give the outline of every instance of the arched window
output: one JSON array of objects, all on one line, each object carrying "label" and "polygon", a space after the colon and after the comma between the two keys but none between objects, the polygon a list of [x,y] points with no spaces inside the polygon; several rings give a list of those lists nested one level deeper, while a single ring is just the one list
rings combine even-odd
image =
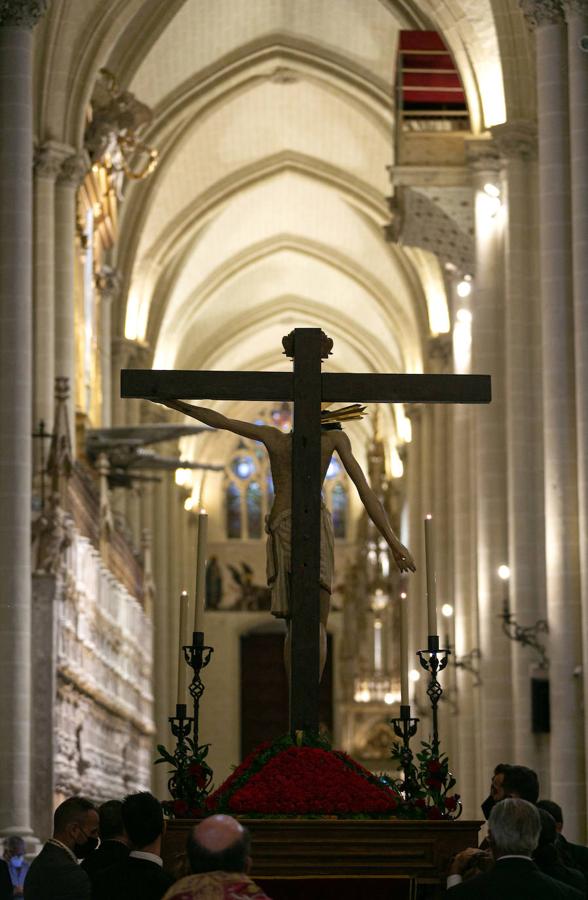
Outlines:
[{"label": "arched window", "polygon": [[331,495],[331,500],[334,536],[343,539],[346,537],[347,527],[347,521],[348,499],[347,492],[343,484],[339,482],[333,488]]},{"label": "arched window", "polygon": [[226,492],[226,527],[227,537],[233,539],[239,539],[242,535],[241,497],[240,491],[236,484],[231,482],[228,486]]},{"label": "arched window", "polygon": [[262,537],[262,491],[259,483],[255,481],[251,481],[247,487],[246,496],[248,535],[249,539],[258,539]]}]

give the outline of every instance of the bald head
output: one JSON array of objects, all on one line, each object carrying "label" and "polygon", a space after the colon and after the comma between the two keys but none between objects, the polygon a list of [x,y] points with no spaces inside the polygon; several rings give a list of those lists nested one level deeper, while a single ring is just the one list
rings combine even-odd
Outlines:
[{"label": "bald head", "polygon": [[249,850],[250,844],[249,833],[238,821],[228,815],[213,815],[203,820],[191,830],[187,842],[187,853],[193,874],[214,871],[237,872],[247,872],[250,866]]}]

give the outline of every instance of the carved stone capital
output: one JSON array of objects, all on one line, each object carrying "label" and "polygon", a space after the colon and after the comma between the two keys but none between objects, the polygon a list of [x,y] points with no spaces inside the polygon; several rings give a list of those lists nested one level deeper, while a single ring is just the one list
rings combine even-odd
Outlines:
[{"label": "carved stone capital", "polygon": [[444,333],[432,336],[428,339],[428,358],[433,372],[441,373],[447,371],[452,357],[452,339],[450,333]]},{"label": "carved stone capital", "polygon": [[520,158],[524,160],[529,160],[537,158],[537,126],[535,122],[527,120],[517,120],[492,127],[491,132],[502,158]]},{"label": "carved stone capital", "polygon": [[82,151],[68,156],[62,163],[58,179],[58,183],[70,186],[77,189],[80,185],[90,168],[90,163],[86,152]]},{"label": "carved stone capital", "polygon": [[23,28],[32,30],[39,20],[47,10],[49,0],[0,0],[0,26],[9,26]]},{"label": "carved stone capital", "polygon": [[497,147],[493,141],[485,139],[483,140],[476,140],[466,141],[466,156],[469,168],[475,173],[492,172],[498,172],[500,169],[500,159]]},{"label": "carved stone capital", "polygon": [[96,288],[100,295],[100,299],[104,302],[108,303],[113,301],[118,296],[121,286],[121,278],[117,271],[108,266],[104,266],[95,274],[95,282]]},{"label": "carved stone capital", "polygon": [[588,0],[562,0],[565,13],[568,20],[573,16],[580,16],[588,18]]},{"label": "carved stone capital", "polygon": [[72,149],[70,146],[53,141],[47,141],[35,148],[33,160],[33,167],[35,175],[39,177],[54,180],[59,174],[65,159],[71,155]]},{"label": "carved stone capital", "polygon": [[562,23],[565,19],[565,15],[562,0],[519,0],[519,5],[529,25],[534,28],[543,26]]}]

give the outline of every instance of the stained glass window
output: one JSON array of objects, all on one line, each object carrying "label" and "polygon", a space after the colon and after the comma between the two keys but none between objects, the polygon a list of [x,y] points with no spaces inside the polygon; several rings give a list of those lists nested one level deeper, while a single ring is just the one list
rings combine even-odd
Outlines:
[{"label": "stained glass window", "polygon": [[333,525],[334,534],[335,538],[346,538],[347,509],[348,499],[347,493],[342,484],[336,484],[333,488],[331,496]]},{"label": "stained glass window", "polygon": [[234,458],[231,465],[233,471],[240,479],[247,479],[252,475],[255,469],[255,464],[253,458],[248,455],[241,455]]},{"label": "stained glass window", "polygon": [[241,538],[242,525],[241,520],[241,494],[237,484],[231,483],[227,486],[226,495],[227,536],[229,539],[237,539]]},{"label": "stained glass window", "polygon": [[259,539],[262,535],[262,498],[260,485],[256,482],[252,482],[247,486],[246,498],[248,529],[248,536],[252,539]]}]

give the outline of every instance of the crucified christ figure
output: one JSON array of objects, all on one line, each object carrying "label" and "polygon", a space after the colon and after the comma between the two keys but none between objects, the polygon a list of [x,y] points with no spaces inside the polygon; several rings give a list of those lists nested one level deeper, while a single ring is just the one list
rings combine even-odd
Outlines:
[{"label": "crucified christ figure", "polygon": [[[267,518],[266,529],[268,534],[267,561],[268,584],[272,590],[272,614],[287,620],[288,626],[285,648],[286,669],[289,673],[290,643],[290,622],[289,589],[291,553],[292,453],[292,436],[273,426],[254,424],[227,417],[215,411],[178,400],[168,400],[163,404],[211,427],[226,430],[242,437],[261,442],[268,452],[274,486],[274,503]],[[357,488],[361,500],[368,514],[387,542],[400,572],[415,571],[415,564],[409,551],[398,539],[391,526],[384,508],[369,484],[353,453],[349,438],[338,422],[321,426],[321,484],[324,480],[332,455],[336,451],[345,469]],[[320,615],[320,677],[324,669],[327,648],[326,629],[329,612],[333,569],[334,541],[331,515],[323,503],[321,510]]]}]

